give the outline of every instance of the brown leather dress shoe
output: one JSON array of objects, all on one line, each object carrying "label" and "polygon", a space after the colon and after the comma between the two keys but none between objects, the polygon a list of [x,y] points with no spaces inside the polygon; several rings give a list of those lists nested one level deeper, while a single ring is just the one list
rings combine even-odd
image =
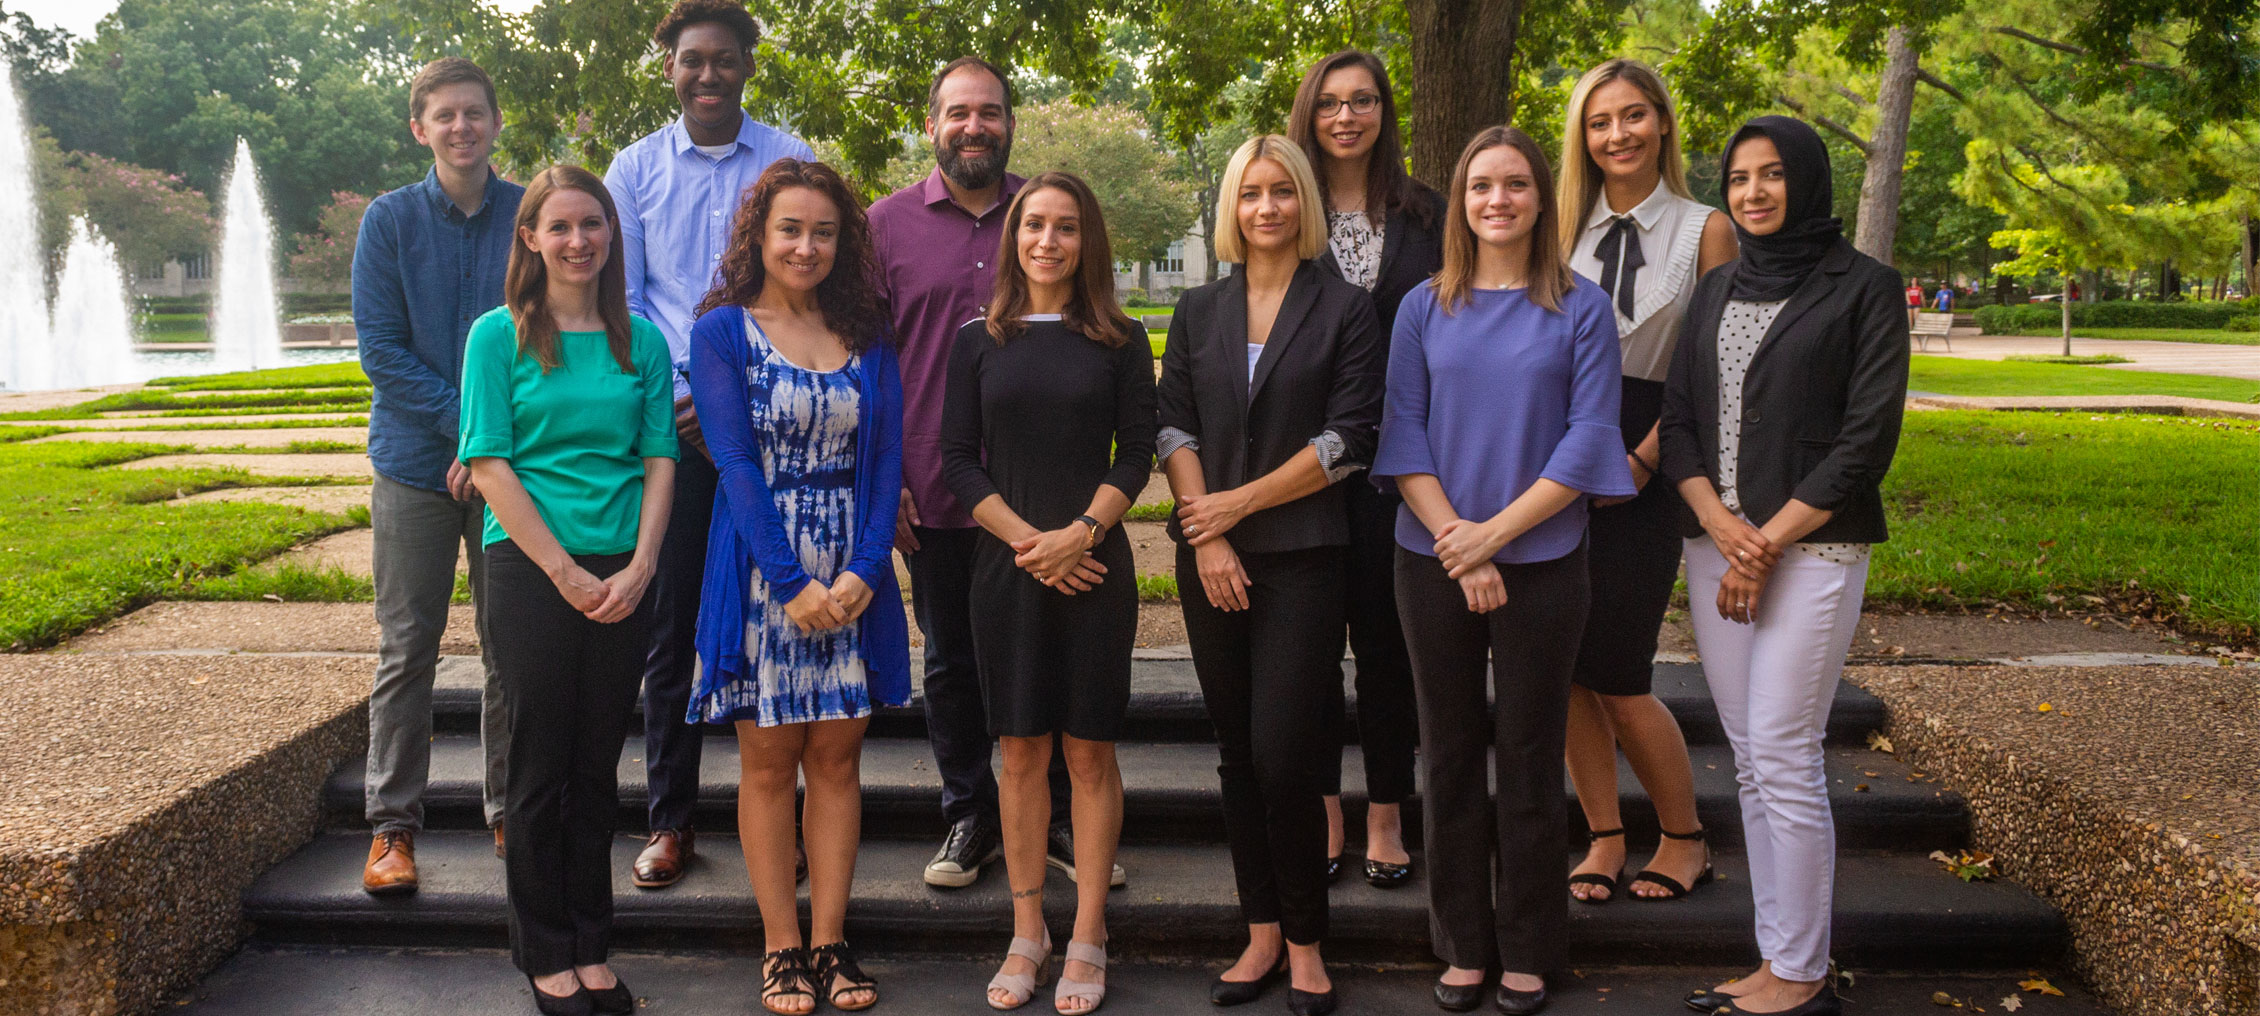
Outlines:
[{"label": "brown leather dress shoe", "polygon": [[403,829],[375,834],[363,872],[363,890],[372,895],[396,895],[416,892],[419,882],[414,855],[413,834]]},{"label": "brown leather dress shoe", "polygon": [[495,855],[499,858],[505,857],[505,840],[504,827],[498,823],[493,829]]},{"label": "brown leather dress shoe", "polygon": [[678,830],[661,830],[653,832],[633,865],[633,882],[638,888],[653,889],[668,887],[681,879],[691,858],[695,855],[695,833],[686,828]]}]

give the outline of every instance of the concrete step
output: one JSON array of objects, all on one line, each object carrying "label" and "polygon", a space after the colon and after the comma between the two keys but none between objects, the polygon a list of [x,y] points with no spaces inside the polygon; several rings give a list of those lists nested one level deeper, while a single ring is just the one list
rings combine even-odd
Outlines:
[{"label": "concrete step", "polygon": [[[1147,741],[1211,741],[1213,735],[1190,659],[1138,659],[1133,663],[1132,698],[1124,739]],[[1653,690],[1679,720],[1689,744],[1725,744],[1725,740],[1700,664],[1657,663]],[[443,657],[435,680],[434,699],[435,727],[440,731],[475,732],[483,676],[476,656]],[[1882,701],[1860,688],[1839,682],[1826,730],[1831,744],[1861,745],[1868,733],[1884,726],[1888,719]],[[870,737],[925,738],[922,698],[915,695],[909,707],[878,710],[871,725]],[[1355,716],[1357,695],[1349,679],[1355,665],[1345,661],[1345,695],[1351,715]],[[707,727],[713,735],[730,736],[729,727]]]},{"label": "concrete step", "polygon": [[[1919,777],[1896,759],[1863,747],[1828,750],[1828,769],[1840,845],[1849,849],[1913,849],[1920,853],[1964,845],[1969,827],[1961,797]],[[1213,745],[1181,742],[1126,742],[1117,746],[1125,790],[1125,838],[1135,842],[1222,842],[1217,756]],[[865,836],[939,839],[944,830],[939,811],[940,782],[924,740],[877,737],[866,742],[862,764]],[[476,737],[458,734],[437,736],[432,745],[431,781],[424,796],[427,829],[482,829],[483,755]],[[1699,816],[1720,846],[1740,842],[1739,809],[1731,750],[1721,746],[1700,744],[1691,750]],[[695,824],[703,830],[735,829],[739,758],[735,739],[711,738],[704,744]],[[645,828],[647,792],[642,737],[630,737],[620,762],[620,829]],[[334,825],[363,828],[365,763],[357,759],[340,768],[325,790]],[[1653,843],[1657,830],[1653,805],[1629,769],[1620,764],[1619,780],[1623,815],[1635,847]],[[1361,750],[1353,746],[1343,750],[1344,795],[1352,829],[1362,831],[1365,796]],[[1586,829],[1571,787],[1571,833],[1580,836]],[[1417,840],[1420,801],[1408,803],[1407,821]]]},{"label": "concrete step", "polygon": [[[329,833],[261,877],[245,896],[245,913],[262,943],[495,948],[507,942],[502,866],[484,832],[432,832],[417,841],[423,889],[412,897],[379,899],[361,892],[359,874],[369,841],[358,833]],[[1963,883],[1917,854],[1846,853],[1838,860],[1834,955],[1848,966],[1917,970],[1976,970],[2051,965],[2068,947],[2066,926],[2055,910],[2013,883]],[[1001,870],[965,889],[942,892],[924,885],[919,875],[934,845],[926,840],[864,842],[849,917],[851,937],[873,955],[928,952],[963,953],[969,944],[1003,943],[1010,935],[1010,911]],[[1119,857],[1130,879],[1109,908],[1109,932],[1121,953],[1177,957],[1224,957],[1246,940],[1228,857],[1221,845],[1128,845]],[[1716,860],[1724,881],[1669,904],[1622,901],[1602,907],[1571,905],[1571,963],[1730,964],[1752,962],[1752,911],[1743,856],[1723,851]],[[623,835],[614,842],[616,948],[757,948],[761,943],[758,914],[734,837],[704,837],[687,879],[657,893],[634,888],[628,874],[641,840]],[[1427,890],[1421,883],[1384,891],[1349,878],[1333,891],[1328,957],[1349,962],[1423,962],[1428,956]],[[1046,906],[1063,929],[1075,904],[1071,884],[1055,872]]]},{"label": "concrete step", "polygon": [[[438,1016],[485,1016],[532,1011],[527,986],[502,950],[255,947],[245,949],[164,1009],[185,1016],[386,1016],[406,1012]],[[730,952],[615,952],[611,962],[649,1016],[708,1016],[758,1012],[759,956],[747,949]],[[1864,972],[1843,993],[1848,1011],[1869,1014],[1913,1014],[1940,1011],[1930,1001],[1937,991],[1997,1013],[2003,997],[2022,996],[2027,1016],[2111,1016],[2066,974],[2046,972],[2067,997],[2048,997],[2019,991],[2023,972],[1899,974]],[[1690,988],[1716,984],[1744,968],[1662,966],[1583,969],[1554,978],[1547,1012],[1556,1016],[1615,1016],[1685,1012],[1679,1000]],[[945,957],[867,956],[862,966],[879,984],[881,1014],[989,1014],[982,992],[1002,953]],[[1212,964],[1166,963],[1120,957],[1110,966],[1109,1016],[1173,1016],[1210,1010],[1206,992],[1226,953]],[[1432,967],[1379,969],[1337,963],[1330,972],[1344,1012],[1370,1016],[1431,1016],[1437,1011],[1427,992],[1436,972]],[[1276,1013],[1285,993],[1277,988],[1250,1010]],[[1048,994],[1025,1011],[1051,1013]]]}]

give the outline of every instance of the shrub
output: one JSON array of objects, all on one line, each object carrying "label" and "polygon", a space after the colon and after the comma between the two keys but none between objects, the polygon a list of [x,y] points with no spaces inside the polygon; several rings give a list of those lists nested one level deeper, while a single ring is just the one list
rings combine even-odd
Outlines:
[{"label": "shrub", "polygon": [[2224,325],[2225,330],[2239,332],[2260,332],[2260,314],[2246,314],[2230,318]]},{"label": "shrub", "polygon": [[[2245,312],[2238,304],[2226,302],[2157,302],[2107,301],[2093,304],[2079,303],[2071,304],[2071,322],[2074,327],[2102,327],[2220,329]],[[2061,328],[2062,309],[2054,302],[1979,307],[1974,315],[1983,334],[2051,334]]]}]

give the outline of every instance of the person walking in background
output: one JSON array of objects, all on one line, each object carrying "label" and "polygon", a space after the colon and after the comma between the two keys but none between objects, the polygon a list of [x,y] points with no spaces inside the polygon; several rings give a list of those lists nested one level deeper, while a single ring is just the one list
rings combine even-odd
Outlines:
[{"label": "person walking in background", "polygon": [[[1071,776],[1076,864],[1087,873],[1113,866],[1122,823],[1122,785],[1114,749],[1127,711],[1138,596],[1129,544],[1116,525],[1150,477],[1156,436],[1153,356],[1140,330],[1114,301],[1112,257],[1101,210],[1085,182],[1070,173],[1044,173],[1023,185],[1006,215],[997,284],[986,317],[964,325],[950,359],[941,448],[946,481],[984,531],[973,564],[973,634],[990,734],[1002,739],[1001,824],[1016,927],[1007,959],[989,986],[988,1002],[1000,1010],[1028,1003],[1051,955],[1051,939],[1043,918],[1044,842],[1052,805],[1045,775],[1057,740]],[[1068,1016],[1094,1011],[1105,997],[1107,883],[1095,878],[1078,882],[1078,909],[1054,1006]]]},{"label": "person walking in background", "polygon": [[630,1014],[635,997],[607,966],[611,902],[611,842],[617,807],[617,770],[649,637],[651,611],[645,596],[669,519],[677,441],[672,419],[672,379],[664,337],[627,308],[618,215],[601,180],[583,169],[561,165],[536,174],[520,207],[502,306],[474,324],[464,354],[460,460],[468,463],[487,502],[483,531],[496,619],[489,633],[510,716],[505,821],[514,834],[505,857],[513,961],[529,978],[538,1012]]},{"label": "person walking in background", "polygon": [[1341,553],[1351,537],[1341,482],[1371,461],[1382,381],[1379,331],[1368,294],[1308,263],[1324,249],[1326,236],[1316,180],[1301,149],[1280,135],[1262,135],[1238,148],[1219,181],[1215,251],[1244,269],[1184,294],[1172,319],[1158,391],[1161,456],[1178,509],[1170,524],[1187,633],[1202,694],[1218,738],[1224,819],[1250,942],[1210,992],[1219,1006],[1253,1001],[1285,971],[1290,979],[1289,1008],[1306,1016],[1334,1011],[1335,1000],[1319,947],[1327,929],[1324,759],[1340,757],[1327,718],[1341,684],[1340,655],[1346,582]]},{"label": "person walking in background", "polygon": [[[873,203],[869,213],[883,289],[891,310],[904,382],[904,487],[895,537],[911,579],[912,603],[924,641],[922,689],[928,736],[942,784],[942,813],[950,831],[923,871],[924,882],[943,889],[973,885],[984,866],[1001,856],[996,780],[990,767],[994,744],[986,723],[973,638],[971,599],[974,553],[981,535],[971,515],[952,495],[942,473],[941,426],[948,360],[961,324],[983,315],[994,288],[1005,211],[1024,180],[1005,171],[1013,139],[1012,93],[1004,71],[978,57],[961,57],[939,69],[929,87],[926,132],[938,165],[925,179]],[[1069,784],[1064,759],[1056,758],[1049,774],[1054,824],[1047,838],[1047,862],[1075,877],[1072,838],[1068,830]],[[1110,884],[1123,885],[1125,873],[1115,866]]]},{"label": "person walking in background", "polygon": [[[844,923],[860,834],[859,753],[873,707],[904,705],[910,698],[907,629],[891,557],[901,485],[901,388],[874,285],[869,234],[860,206],[840,176],[824,164],[785,159],[765,170],[738,213],[717,286],[703,301],[693,336],[691,380],[705,438],[720,473],[697,636],[701,669],[689,708],[692,723],[735,723],[740,748],[739,831],[766,938],[762,1005],[792,1016],[814,1011],[817,993],[842,1011],[869,1008],[878,996],[845,941]],[[793,833],[796,787],[805,777],[811,948],[804,948],[798,922]]]},{"label": "person walking in background", "polygon": [[[1658,415],[1681,315],[1700,275],[1734,257],[1733,231],[1726,216],[1691,198],[1685,180],[1679,123],[1669,91],[1652,67],[1635,60],[1613,59],[1588,70],[1573,90],[1564,132],[1559,189],[1563,246],[1572,269],[1610,295],[1621,355],[1619,427],[1638,495],[1626,501],[1603,500],[1591,510],[1587,548],[1591,599],[1573,674],[1567,734],[1567,765],[1588,829],[1589,851],[1569,878],[1571,894],[1584,903],[1606,903],[1625,891],[1646,900],[1684,896],[1706,877],[1705,832],[1696,812],[1691,764],[1682,732],[1669,710],[1652,693],[1653,658],[1681,560],[1678,516],[1685,511],[1669,483],[1655,481],[1659,464]],[[1656,809],[1662,838],[1653,859],[1625,886],[1627,848],[1618,798],[1617,750],[1619,745]]]},{"label": "person walking in background", "polygon": [[[1395,325],[1374,478],[1396,483],[1406,502],[1397,524],[1397,592],[1411,652],[1420,721],[1431,933],[1436,954],[1450,966],[1433,989],[1440,1007],[1463,1012],[1480,1004],[1488,969],[1501,970],[1494,1003],[1502,1013],[1537,1013],[1546,1001],[1544,975],[1565,961],[1568,898],[1557,881],[1565,840],[1564,737],[1571,677],[1587,609],[1586,499],[1636,493],[1618,427],[1621,360],[1609,296],[1572,273],[1565,262],[1552,177],[1538,144],[1513,127],[1480,131],[1460,157],[1448,196],[1443,267],[1431,282],[1408,295]],[[1496,802],[1488,786],[1485,757],[1495,753]],[[1495,709],[1486,702],[1486,676],[1494,686]]]},{"label": "person walking in background", "polygon": [[650,890],[679,881],[696,851],[692,814],[697,792],[702,731],[685,720],[696,656],[694,637],[718,472],[705,450],[687,377],[696,307],[713,286],[741,197],[768,166],[781,158],[814,159],[807,145],[789,134],[751,119],[741,108],[750,58],[761,36],[743,4],[729,0],[679,0],[658,24],[653,36],[664,52],[661,66],[679,102],[680,117],[619,151],[607,170],[605,181],[620,209],[630,307],[657,325],[666,338],[673,366],[676,425],[684,446],[674,510],[654,583],[653,639],[643,682],[649,840],[633,866],[634,883]]},{"label": "person walking in background", "polygon": [[1676,484],[1698,523],[1685,528],[1690,619],[1711,692],[1735,758],[1761,965],[1748,977],[1688,996],[1690,1006],[1739,1013],[1836,1014],[1840,1004],[1827,986],[1835,846],[1822,749],[1825,722],[1859,616],[1871,544],[1887,538],[1879,486],[1896,449],[1908,376],[1908,329],[1891,304],[1898,273],[1853,249],[1833,216],[1830,166],[1821,137],[1800,120],[1770,115],[1752,120],[1733,136],[1722,159],[1722,195],[1739,234],[1739,260],[1703,279],[1690,305],[1670,374],[1661,424],[1664,475]]},{"label": "person walking in background", "polygon": [[1940,313],[1953,313],[1956,295],[1951,282],[1943,282],[1936,292],[1932,309]]},{"label": "person walking in background", "polygon": [[1924,301],[1924,292],[1919,278],[1910,278],[1907,282],[1905,290],[1907,323],[1911,329],[1915,323],[1915,316],[1921,311]]},{"label": "person walking in background", "polygon": [[[1404,296],[1431,276],[1441,263],[1442,197],[1406,174],[1394,95],[1383,63],[1371,53],[1347,49],[1317,62],[1306,73],[1294,101],[1287,132],[1315,168],[1328,227],[1327,241],[1316,262],[1323,269],[1371,293],[1386,364],[1390,330]],[[1358,700],[1356,737],[1361,745],[1367,796],[1364,875],[1371,884],[1386,888],[1405,884],[1413,873],[1403,837],[1401,803],[1412,794],[1418,733],[1410,664],[1394,592],[1394,528],[1399,500],[1394,492],[1360,482],[1343,485],[1350,534],[1345,608]],[[1339,747],[1350,734],[1340,681],[1331,686],[1330,723],[1334,760],[1327,769],[1327,848],[1330,879],[1339,875],[1344,842]]]},{"label": "person walking in background", "polygon": [[489,162],[500,121],[492,80],[472,61],[450,56],[425,65],[410,83],[410,133],[433,153],[433,167],[421,182],[376,197],[362,218],[352,265],[353,311],[360,361],[373,386],[368,449],[374,474],[370,508],[380,658],[370,694],[365,814],[375,834],[363,871],[363,890],[377,895],[413,892],[419,885],[413,842],[422,825],[432,731],[432,689],[460,552],[467,558],[485,680],[481,703],[484,817],[500,853],[508,729],[502,686],[487,637],[482,502],[469,468],[456,457],[464,343],[475,317],[500,304],[523,187],[500,179]]}]

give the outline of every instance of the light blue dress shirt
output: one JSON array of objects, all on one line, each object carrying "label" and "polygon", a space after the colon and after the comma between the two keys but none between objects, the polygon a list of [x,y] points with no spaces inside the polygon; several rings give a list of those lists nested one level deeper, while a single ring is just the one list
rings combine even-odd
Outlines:
[{"label": "light blue dress shirt", "polygon": [[717,159],[696,147],[679,118],[619,151],[604,176],[621,218],[628,302],[632,311],[657,325],[666,339],[675,373],[674,390],[677,399],[689,394],[690,329],[696,318],[695,309],[713,284],[741,198],[771,164],[782,158],[815,159],[809,145],[790,134],[744,115],[732,148]]}]

